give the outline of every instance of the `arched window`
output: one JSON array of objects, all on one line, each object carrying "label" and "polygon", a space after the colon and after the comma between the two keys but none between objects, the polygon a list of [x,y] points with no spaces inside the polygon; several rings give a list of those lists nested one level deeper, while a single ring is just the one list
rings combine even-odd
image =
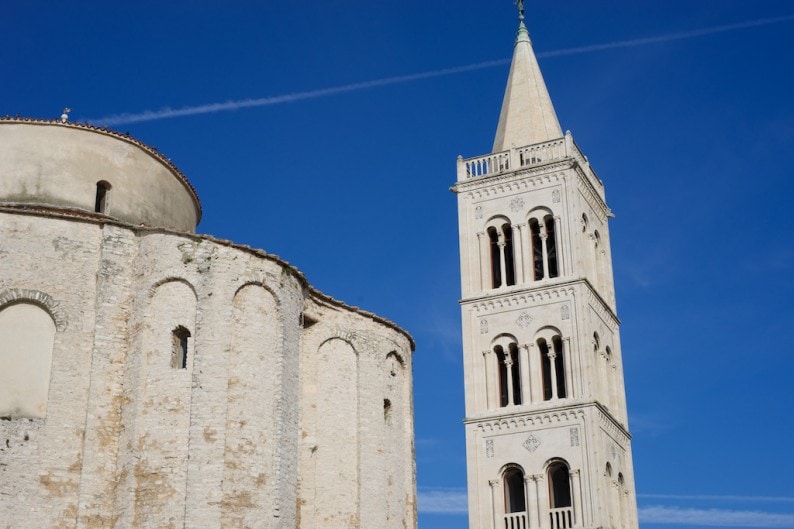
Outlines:
[{"label": "arched window", "polygon": [[505,222],[487,227],[491,268],[492,288],[515,285],[515,270],[514,247],[512,228],[509,222]]},{"label": "arched window", "polygon": [[558,461],[549,466],[548,473],[549,488],[550,508],[555,509],[568,507],[572,507],[569,468],[564,462]]},{"label": "arched window", "polygon": [[37,304],[21,301],[0,308],[0,417],[7,418],[25,417],[32,418],[46,418],[53,348],[56,331],[56,325],[50,314]]},{"label": "arched window", "polygon": [[622,473],[618,473],[618,482],[617,482],[619,506],[620,520],[620,527],[629,527],[629,522],[628,497],[628,492],[623,475]]},{"label": "arched window", "polygon": [[518,350],[515,341],[508,344],[504,345],[496,345],[494,348],[499,367],[499,382],[500,406],[503,407],[513,404],[518,405],[522,404],[521,379]]},{"label": "arched window", "polygon": [[188,349],[188,340],[192,334],[183,326],[179,326],[172,331],[172,347],[171,366],[174,368],[184,369],[187,367]]},{"label": "arched window", "polygon": [[501,268],[501,251],[499,245],[499,235],[497,229],[493,227],[489,227],[487,230],[489,240],[489,244],[491,268],[492,288],[497,288],[502,285]]},{"label": "arched window", "polygon": [[109,193],[111,186],[107,181],[99,181],[96,185],[95,207],[94,211],[98,213],[106,214],[109,203]]},{"label": "arched window", "polygon": [[558,261],[557,248],[556,225],[554,218],[550,215],[549,215],[544,218],[547,238],[546,245],[547,243],[548,274],[550,278],[558,277]]},{"label": "arched window", "polygon": [[519,468],[511,467],[506,470],[503,475],[504,489],[504,496],[505,514],[518,513],[526,512],[525,480],[523,471]]},{"label": "arched window", "polygon": [[532,276],[534,280],[538,280],[546,278],[554,278],[559,276],[558,248],[557,237],[557,229],[554,217],[550,214],[546,214],[539,218],[530,218],[528,222],[530,235],[531,256],[532,268]]},{"label": "arched window", "polygon": [[616,528],[615,520],[619,512],[619,500],[613,490],[614,488],[612,474],[613,476],[612,465],[608,461],[606,464],[605,475],[607,486],[606,490],[607,496],[607,502],[609,522],[609,527]]},{"label": "arched window", "polygon": [[565,372],[565,360],[563,352],[562,341],[559,336],[554,336],[549,339],[540,338],[537,344],[541,357],[543,392],[543,399],[548,400],[567,397],[567,390]]}]

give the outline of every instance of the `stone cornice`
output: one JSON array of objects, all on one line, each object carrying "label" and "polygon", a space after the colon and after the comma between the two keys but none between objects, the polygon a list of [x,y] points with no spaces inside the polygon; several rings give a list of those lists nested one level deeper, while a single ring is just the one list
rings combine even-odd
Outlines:
[{"label": "stone cornice", "polygon": [[579,187],[581,193],[585,200],[599,216],[601,221],[606,221],[608,217],[613,213],[611,211],[607,206],[604,200],[595,188],[590,180],[577,162],[575,169],[581,183]]},{"label": "stone cornice", "polygon": [[277,255],[268,253],[260,249],[207,235],[184,232],[157,227],[135,226],[102,216],[101,217],[81,211],[58,208],[23,206],[14,207],[0,206],[0,212],[69,220],[102,225],[106,224],[131,230],[137,235],[159,234],[158,233],[178,236],[196,241],[208,241],[216,244],[233,248],[276,263],[298,280],[312,298],[323,301],[338,308],[355,312],[393,329],[402,334],[409,340],[412,352],[415,350],[415,343],[411,335],[395,323],[389,320],[355,306],[352,306],[323,293],[314,287],[310,285],[304,274],[296,267]]},{"label": "stone cornice", "polygon": [[607,324],[613,331],[620,325],[620,321],[616,314],[613,310],[591,285],[587,282],[588,287],[587,292],[587,300],[589,304]]},{"label": "stone cornice", "polygon": [[502,309],[512,309],[529,306],[543,301],[548,302],[571,300],[578,287],[583,287],[587,294],[587,301],[596,311],[613,329],[619,327],[620,321],[614,311],[596,291],[588,280],[583,277],[571,280],[556,280],[552,283],[533,286],[514,287],[508,291],[490,290],[481,295],[469,297],[458,301],[462,306],[471,307],[473,311],[479,313]]},{"label": "stone cornice", "polygon": [[559,284],[496,294],[461,301],[462,305],[469,306],[476,312],[488,312],[497,309],[525,307],[543,301],[559,301],[570,300],[575,291],[575,285],[581,281],[574,281]]},{"label": "stone cornice", "polygon": [[624,426],[615,420],[613,416],[601,405],[597,404],[599,422],[603,429],[609,433],[614,438],[620,442],[624,447],[631,439],[631,435]]},{"label": "stone cornice", "polygon": [[572,158],[565,158],[545,164],[519,168],[513,171],[508,171],[458,182],[449,189],[455,193],[472,193],[477,191],[496,194],[505,190],[512,191],[534,187],[544,183],[551,183],[553,177],[557,182],[561,176],[555,171],[563,171],[573,168],[577,162]]},{"label": "stone cornice", "polygon": [[551,409],[520,412],[515,408],[511,408],[503,414],[481,418],[468,418],[464,420],[465,424],[475,426],[480,432],[487,432],[508,431],[512,429],[564,423],[579,422],[585,417],[585,408],[593,407],[591,403],[584,405],[555,406]]}]

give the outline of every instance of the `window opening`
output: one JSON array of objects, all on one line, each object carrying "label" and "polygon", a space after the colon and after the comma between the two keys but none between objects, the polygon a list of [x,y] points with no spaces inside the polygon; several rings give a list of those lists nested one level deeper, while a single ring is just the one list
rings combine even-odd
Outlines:
[{"label": "window opening", "polygon": [[504,407],[508,405],[508,367],[506,364],[506,356],[502,346],[497,346],[494,348],[499,366],[499,384],[500,406]]},{"label": "window opening", "polygon": [[562,341],[560,337],[553,337],[552,343],[556,353],[555,363],[557,384],[558,398],[567,398],[567,392],[565,376],[565,360],[562,345]]},{"label": "window opening", "polygon": [[539,223],[536,219],[532,219],[529,223],[530,231],[533,275],[533,279],[537,281],[538,280],[543,279],[543,254],[540,233],[540,227]]},{"label": "window opening", "polygon": [[490,227],[487,231],[490,243],[491,268],[492,278],[492,288],[496,288],[500,287],[502,283],[500,261],[500,250],[498,242],[498,233],[496,228]]},{"label": "window opening", "polygon": [[548,355],[549,351],[549,347],[547,342],[543,339],[538,345],[541,357],[543,389],[543,400],[551,400],[552,396],[551,373],[551,360]]},{"label": "window opening", "polygon": [[541,357],[543,396],[543,400],[550,400],[554,398],[567,398],[567,392],[565,370],[565,362],[562,345],[562,339],[558,336],[554,336],[550,342],[543,339],[538,342],[538,347]]},{"label": "window opening", "polygon": [[512,361],[512,380],[514,404],[519,405],[522,403],[520,371],[519,358],[517,346],[514,342],[509,345],[510,357]]},{"label": "window opening", "polygon": [[505,510],[506,514],[524,512],[526,511],[524,483],[524,474],[520,469],[512,468],[504,472],[504,478]]},{"label": "window opening", "polygon": [[570,479],[568,467],[564,463],[560,462],[552,465],[549,469],[550,506],[552,509],[563,508],[572,506],[570,484]]},{"label": "window opening", "polygon": [[186,369],[187,365],[188,349],[188,339],[191,335],[189,331],[184,327],[180,326],[172,331],[172,358],[171,364],[173,368]]},{"label": "window opening", "polygon": [[558,277],[558,266],[555,219],[548,215],[545,220],[547,239],[548,269],[549,277],[551,278]]},{"label": "window opening", "polygon": [[110,184],[104,181],[100,181],[96,183],[95,212],[104,214],[107,212],[108,198],[109,191],[111,187]]},{"label": "window opening", "polygon": [[515,285],[514,249],[513,244],[512,229],[510,224],[504,224],[502,227],[505,243],[505,248],[504,252],[505,258],[505,276],[506,274],[505,282],[508,286]]}]

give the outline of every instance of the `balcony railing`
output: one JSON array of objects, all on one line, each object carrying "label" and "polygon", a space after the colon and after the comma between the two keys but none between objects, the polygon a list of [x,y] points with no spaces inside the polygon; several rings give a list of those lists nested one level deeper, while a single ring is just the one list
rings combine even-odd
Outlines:
[{"label": "balcony railing", "polygon": [[551,509],[549,513],[550,519],[551,529],[569,529],[573,527],[574,520],[572,507]]},{"label": "balcony railing", "polygon": [[458,182],[473,178],[493,175],[519,168],[548,163],[552,161],[573,158],[577,160],[582,168],[591,176],[594,184],[600,186],[601,182],[590,166],[588,161],[573,140],[569,131],[564,137],[546,142],[511,149],[478,157],[466,159],[458,158]]},{"label": "balcony railing", "polygon": [[526,512],[519,512],[515,513],[509,513],[504,516],[504,523],[505,521],[504,529],[528,529],[529,525],[528,527]]}]

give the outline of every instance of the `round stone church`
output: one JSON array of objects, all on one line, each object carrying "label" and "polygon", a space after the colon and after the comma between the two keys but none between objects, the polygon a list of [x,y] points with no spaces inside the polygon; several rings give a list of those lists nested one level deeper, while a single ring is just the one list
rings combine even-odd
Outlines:
[{"label": "round stone church", "polygon": [[197,193],[182,173],[162,154],[125,134],[65,121],[35,120],[0,117],[0,435],[0,528],[120,528],[416,528],[411,366],[413,342],[407,333],[386,319],[344,304],[314,289],[297,269],[277,257],[249,247],[194,233],[202,213]]}]

